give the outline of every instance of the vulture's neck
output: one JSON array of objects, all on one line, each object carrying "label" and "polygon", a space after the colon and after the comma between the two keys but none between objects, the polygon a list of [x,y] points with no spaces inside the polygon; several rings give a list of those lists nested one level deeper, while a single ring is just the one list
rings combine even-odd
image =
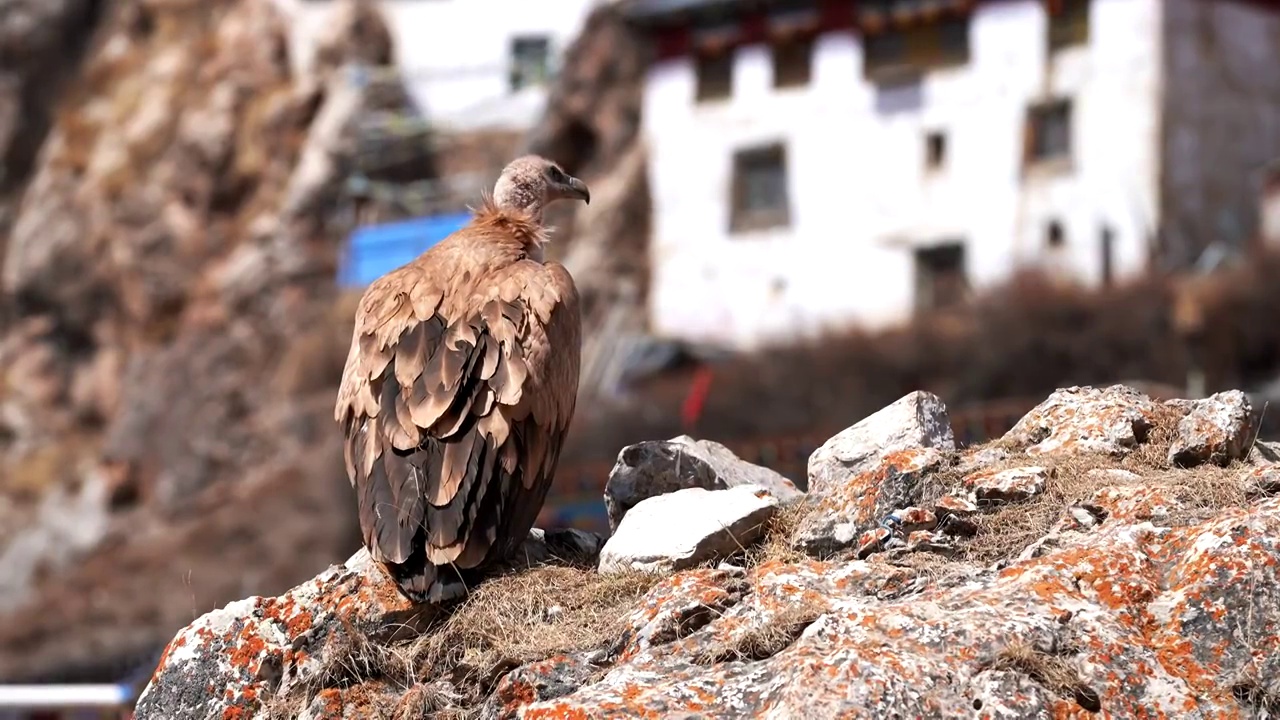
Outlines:
[{"label": "vulture's neck", "polygon": [[527,206],[502,204],[496,195],[483,201],[475,220],[478,226],[496,229],[504,236],[514,241],[527,257],[540,263],[544,261],[543,245],[548,241],[547,230],[542,224],[542,207],[540,202]]},{"label": "vulture's neck", "polygon": [[541,225],[543,218],[543,201],[541,194],[519,184],[505,184],[495,189],[494,202],[498,208],[517,211],[527,214],[535,222]]}]

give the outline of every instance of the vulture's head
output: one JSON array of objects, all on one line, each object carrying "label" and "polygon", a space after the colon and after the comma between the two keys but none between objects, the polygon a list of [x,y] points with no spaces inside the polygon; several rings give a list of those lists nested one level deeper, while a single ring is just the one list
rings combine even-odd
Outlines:
[{"label": "vulture's head", "polygon": [[590,192],[584,182],[565,173],[557,163],[536,155],[528,155],[515,159],[505,167],[495,186],[493,199],[499,207],[513,208],[531,211],[540,216],[543,209],[552,202],[563,199],[579,199],[589,204]]}]

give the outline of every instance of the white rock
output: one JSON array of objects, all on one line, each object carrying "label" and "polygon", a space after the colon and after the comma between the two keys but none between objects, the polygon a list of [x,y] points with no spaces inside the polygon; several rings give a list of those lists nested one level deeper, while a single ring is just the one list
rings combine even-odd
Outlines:
[{"label": "white rock", "polygon": [[689,488],[643,500],[628,512],[601,552],[598,570],[603,573],[614,573],[629,569],[663,572],[685,568],[707,560],[726,556],[752,543],[762,534],[765,524],[779,507],[779,501],[764,488],[757,486],[740,486],[729,489],[708,491],[702,488]]},{"label": "white rock", "polygon": [[869,416],[833,437],[812,453],[808,462],[809,491],[820,495],[843,483],[851,475],[869,470],[890,454],[907,450],[930,447],[949,452],[955,449],[953,433],[945,404],[934,394],[917,390]]},{"label": "white rock", "polygon": [[965,482],[966,487],[972,490],[978,501],[1020,501],[1039,495],[1044,492],[1050,472],[1043,466],[1029,466],[999,470],[984,470],[966,477]]}]

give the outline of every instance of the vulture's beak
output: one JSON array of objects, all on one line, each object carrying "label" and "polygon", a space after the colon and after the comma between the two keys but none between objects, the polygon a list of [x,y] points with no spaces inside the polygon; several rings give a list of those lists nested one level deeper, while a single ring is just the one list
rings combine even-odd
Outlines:
[{"label": "vulture's beak", "polygon": [[581,180],[575,177],[568,177],[568,185],[570,197],[580,199],[589,205],[590,197],[590,191],[586,184]]}]

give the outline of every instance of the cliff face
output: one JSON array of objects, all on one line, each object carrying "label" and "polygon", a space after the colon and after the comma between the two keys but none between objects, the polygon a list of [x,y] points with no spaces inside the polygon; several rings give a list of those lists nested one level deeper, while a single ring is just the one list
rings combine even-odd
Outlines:
[{"label": "cliff face", "polygon": [[680,439],[697,463],[655,450],[623,449],[605,497],[621,520],[604,545],[577,537],[571,551],[540,552],[552,535],[531,534],[520,566],[499,570],[453,607],[410,606],[363,551],[279,597],[250,597],[200,617],[170,642],[137,706],[137,717],[355,718],[884,717],[1142,717],[1262,717],[1280,699],[1277,586],[1280,581],[1280,447],[1253,442],[1257,415],[1239,391],[1161,403],[1127,387],[1060,389],[1020,420],[1006,436],[982,448],[956,448],[945,404],[929,393],[913,392],[833,437],[809,457],[807,492],[727,454]]},{"label": "cliff face", "polygon": [[[355,298],[338,292],[334,282],[339,244],[358,211],[377,217],[380,208],[352,208],[342,187],[353,170],[375,181],[410,182],[493,162],[493,147],[434,150],[429,142],[393,137],[379,155],[396,159],[369,169],[357,118],[366,110],[408,111],[406,94],[394,79],[362,86],[346,73],[353,63],[386,68],[396,61],[389,34],[370,0],[338,1],[312,64],[288,57],[289,4],[271,0],[114,2],[110,0],[0,1],[0,146],[6,174],[0,181],[0,289],[4,296],[0,341],[0,676],[7,680],[76,679],[112,680],[143,663],[193,616],[248,593],[277,594],[360,547],[331,411],[350,335]],[[586,234],[601,223],[634,224],[633,192],[608,192],[610,169],[634,154],[640,56],[611,11],[593,17],[553,95],[546,121],[527,140],[530,150],[553,154],[585,172],[599,198],[586,218],[563,218],[560,249],[643,247],[643,232]],[[611,285],[598,277],[585,283],[603,295]],[[643,182],[632,161],[624,183]]]},{"label": "cliff face", "polygon": [[13,221],[15,207],[52,120],[53,109],[68,81],[74,77],[106,3],[99,0],[0,0],[0,238],[6,237]]},{"label": "cliff face", "polygon": [[[254,588],[285,588],[358,546],[330,415],[354,308],[341,304],[333,282],[339,240],[346,231],[339,191],[354,148],[351,120],[375,101],[342,75],[347,60],[388,61],[391,50],[363,3],[340,3],[314,75],[293,76],[287,54],[287,20],[269,0],[214,3],[154,0],[138,3],[103,3],[83,65],[51,106],[53,119],[14,212],[2,269],[8,317],[0,341],[0,483],[5,495],[0,511],[0,606],[7,610],[0,634],[0,677],[111,675],[101,663],[153,648],[194,613]],[[62,3],[65,23],[75,25],[74,3]],[[41,67],[29,65],[29,83],[40,85]]]}]

